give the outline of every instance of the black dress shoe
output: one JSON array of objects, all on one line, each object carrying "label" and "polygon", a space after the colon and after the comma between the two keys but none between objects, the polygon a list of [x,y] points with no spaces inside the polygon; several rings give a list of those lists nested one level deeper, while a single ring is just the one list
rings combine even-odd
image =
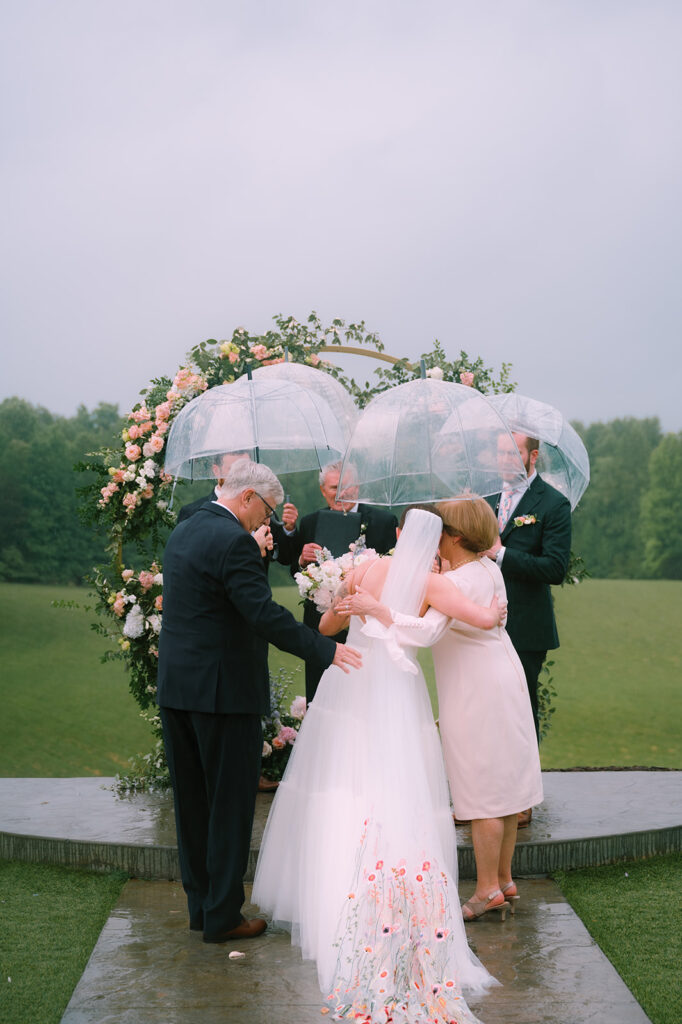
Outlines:
[{"label": "black dress shoe", "polygon": [[233,929],[213,935],[204,934],[203,941],[209,943],[223,943],[235,939],[241,939],[254,938],[260,936],[267,929],[267,921],[257,918],[248,920],[242,917],[240,924]]}]

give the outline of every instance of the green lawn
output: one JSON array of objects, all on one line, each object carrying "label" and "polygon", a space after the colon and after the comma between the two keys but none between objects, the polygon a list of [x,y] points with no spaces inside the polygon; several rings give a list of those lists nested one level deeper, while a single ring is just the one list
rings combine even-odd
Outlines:
[{"label": "green lawn", "polygon": [[678,853],[646,860],[558,873],[554,879],[595,940],[620,974],[654,1024],[678,1024],[682,1019],[682,987],[680,983],[680,964],[682,960],[682,932],[679,926],[680,892],[682,888],[682,860]]},{"label": "green lawn", "polygon": [[[580,766],[637,765],[682,768],[682,752],[678,726],[682,653],[679,637],[679,615],[682,604],[682,581],[588,581],[579,587],[558,589],[555,593],[562,647],[554,654],[553,676],[558,694],[551,733],[541,746],[544,769]],[[87,593],[73,588],[0,584],[0,655],[3,714],[0,726],[0,776],[67,776],[116,774],[133,754],[150,749],[150,734],[127,690],[126,672],[120,662],[101,664],[98,658],[108,645],[88,627],[93,614],[50,607],[53,599],[88,601]],[[305,693],[302,662],[271,647],[271,670],[283,667],[293,672],[292,695]],[[300,616],[298,593],[294,587],[276,587],[276,598]],[[423,652],[422,660],[433,702],[435,694],[430,652]]]},{"label": "green lawn", "polygon": [[0,583],[0,690],[3,712],[0,718],[0,776],[21,777],[63,777],[93,775],[112,776],[125,767],[130,756],[151,747],[151,734],[128,691],[127,675],[121,662],[101,664],[99,658],[108,645],[90,629],[91,613],[50,607],[53,600],[73,600],[88,604],[87,591],[75,588]]},{"label": "green lawn", "polygon": [[2,906],[0,938],[0,1024],[58,1024],[84,969],[101,930],[118,898],[126,879],[122,874],[98,874],[45,865],[0,861],[0,902]]}]

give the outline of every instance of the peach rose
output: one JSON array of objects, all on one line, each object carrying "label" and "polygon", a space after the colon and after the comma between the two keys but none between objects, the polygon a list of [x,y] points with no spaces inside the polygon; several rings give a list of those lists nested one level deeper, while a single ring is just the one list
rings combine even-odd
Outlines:
[{"label": "peach rose", "polygon": [[163,595],[158,595],[155,599],[154,605],[157,611],[162,611],[163,601]]},{"label": "peach rose", "polygon": [[163,438],[158,433],[152,435],[149,440],[149,444],[152,448],[153,452],[158,453],[163,449],[165,443]]},{"label": "peach rose", "polygon": [[470,371],[464,371],[460,373],[460,380],[463,385],[470,387],[472,387],[474,382],[474,373]]},{"label": "peach rose", "polygon": [[127,431],[128,437],[130,440],[134,440],[138,439],[141,435],[141,431],[139,427],[135,424],[131,424]]},{"label": "peach rose", "polygon": [[112,606],[114,613],[120,618],[123,614],[125,610],[125,601],[123,595],[120,593],[118,593]]},{"label": "peach rose", "polygon": [[132,444],[127,444],[125,450],[125,454],[128,459],[133,462],[139,459],[142,454],[142,449],[138,445]]},{"label": "peach rose", "polygon": [[122,579],[127,582],[134,576],[134,569],[124,569],[121,573]]}]

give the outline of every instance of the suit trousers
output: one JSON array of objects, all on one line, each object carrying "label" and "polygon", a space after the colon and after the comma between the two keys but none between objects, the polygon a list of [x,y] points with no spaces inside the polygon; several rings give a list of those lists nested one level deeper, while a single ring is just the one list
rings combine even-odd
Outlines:
[{"label": "suit trousers", "polygon": [[538,683],[539,675],[546,657],[547,651],[521,651],[517,650],[518,657],[522,664],[526,678],[531,704],[536,733],[539,742],[538,694]]},{"label": "suit trousers", "polygon": [[205,936],[215,936],[240,924],[244,893],[243,879],[247,868],[262,750],[261,717],[256,714],[214,714],[165,708],[160,708],[164,742],[173,790],[176,826],[182,882],[188,901],[190,928],[203,931]]}]

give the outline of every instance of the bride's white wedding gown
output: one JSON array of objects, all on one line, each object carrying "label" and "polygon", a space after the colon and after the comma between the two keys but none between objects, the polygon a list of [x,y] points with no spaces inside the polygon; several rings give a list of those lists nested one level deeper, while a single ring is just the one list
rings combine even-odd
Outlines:
[{"label": "bride's white wedding gown", "polygon": [[334,1019],[360,1016],[360,1020],[406,1022],[475,1022],[462,993],[479,993],[495,982],[467,945],[457,888],[456,841],[444,764],[425,682],[413,648],[401,648],[379,624],[353,618],[347,642],[362,652],[363,667],[347,674],[332,666],[325,673],[299,732],[288,766],[274,800],[262,842],[252,898],[278,924],[288,928],[305,957],[316,961],[321,986]]}]

